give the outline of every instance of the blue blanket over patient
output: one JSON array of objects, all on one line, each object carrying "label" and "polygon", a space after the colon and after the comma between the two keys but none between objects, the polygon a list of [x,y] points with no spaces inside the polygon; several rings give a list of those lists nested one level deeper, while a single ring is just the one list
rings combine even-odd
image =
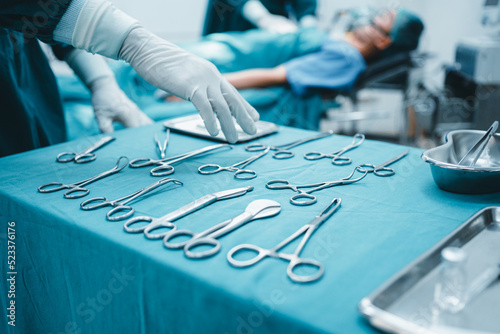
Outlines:
[{"label": "blue blanket over patient", "polygon": [[[326,39],[326,35],[315,29],[305,29],[295,33],[279,35],[260,30],[209,35],[198,41],[181,44],[183,48],[214,63],[222,73],[232,72],[252,68],[271,68],[296,58],[319,51]],[[249,89],[240,91],[243,97],[253,105],[261,115],[261,119],[279,124],[317,130],[321,114],[321,99],[318,95],[298,96],[287,87],[272,87],[263,89]],[[150,117],[156,121],[192,114],[197,112],[191,102],[165,102],[154,96],[156,88],[145,81],[125,62],[114,62],[109,64],[114,71],[118,83],[127,95]],[[93,114],[89,92],[76,76],[57,76],[58,83],[64,103],[68,136],[68,140],[99,133],[98,126]],[[115,123],[115,129],[119,129],[120,125]]]}]

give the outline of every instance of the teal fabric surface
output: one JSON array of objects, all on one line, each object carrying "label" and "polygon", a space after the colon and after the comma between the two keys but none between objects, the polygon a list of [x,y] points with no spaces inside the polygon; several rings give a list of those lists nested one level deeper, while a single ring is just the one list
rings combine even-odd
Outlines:
[{"label": "teal fabric surface", "polygon": [[[149,333],[376,333],[357,312],[357,303],[381,284],[456,228],[479,209],[500,203],[500,193],[485,195],[461,195],[444,192],[434,184],[429,168],[420,158],[421,150],[412,148],[407,157],[393,165],[397,175],[386,178],[369,175],[358,183],[317,191],[318,203],[305,207],[292,206],[289,202],[292,190],[267,190],[265,182],[275,179],[287,179],[296,184],[333,180],[347,176],[355,165],[362,163],[379,164],[404,151],[406,147],[369,140],[346,154],[354,160],[352,165],[334,167],[328,159],[313,162],[303,159],[303,153],[315,150],[331,152],[351,143],[351,137],[336,135],[294,148],[295,158],[277,161],[268,155],[248,166],[260,173],[256,179],[247,181],[235,180],[229,171],[213,175],[200,175],[196,168],[205,163],[233,164],[254,155],[244,150],[244,144],[189,160],[175,166],[173,177],[183,182],[183,186],[167,186],[131,203],[136,209],[135,215],[162,216],[208,193],[245,186],[254,186],[255,190],[241,197],[219,202],[177,221],[177,226],[198,232],[240,213],[252,200],[264,198],[277,200],[283,208],[277,217],[254,221],[221,238],[221,252],[212,258],[201,260],[188,260],[181,251],[165,249],[161,241],[149,241],[142,235],[124,233],[121,222],[109,222],[105,218],[108,208],[83,212],[78,205],[86,199],[102,195],[114,200],[141,188],[159,179],[149,175],[149,168],[136,169],[126,168],[119,173],[89,185],[90,194],[82,199],[64,199],[62,191],[47,194],[37,193],[37,187],[48,182],[76,182],[111,168],[119,156],[137,157],[156,157],[153,135],[163,129],[160,124],[115,132],[116,140],[96,152],[97,160],[88,164],[58,163],[54,159],[59,152],[81,150],[98,138],[86,138],[0,159],[0,185],[1,273],[8,273],[6,238],[7,222],[16,222],[16,328],[2,322],[1,332],[18,333]],[[320,260],[325,266],[325,274],[319,281],[308,284],[295,284],[286,275],[287,262],[270,258],[250,268],[236,269],[227,264],[226,254],[234,246],[245,242],[271,248],[314,218],[335,196],[343,199],[340,209],[314,233],[300,256]],[[213,142],[172,133],[167,153],[171,156],[209,145]],[[312,135],[310,131],[282,127],[279,133],[259,140],[266,144],[281,144]],[[7,306],[6,279],[1,282],[0,303]],[[298,241],[283,250],[293,253]]]}]

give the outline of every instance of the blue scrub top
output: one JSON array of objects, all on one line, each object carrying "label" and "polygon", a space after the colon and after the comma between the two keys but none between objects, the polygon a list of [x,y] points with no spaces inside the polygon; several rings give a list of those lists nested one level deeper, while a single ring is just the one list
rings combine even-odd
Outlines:
[{"label": "blue scrub top", "polygon": [[366,63],[361,53],[351,45],[344,41],[340,40],[326,39],[319,51],[293,59],[285,63],[287,81],[290,85],[293,92],[300,96],[308,95],[314,91],[323,90],[336,90],[341,91],[350,90],[354,85],[357,78],[366,68]]}]

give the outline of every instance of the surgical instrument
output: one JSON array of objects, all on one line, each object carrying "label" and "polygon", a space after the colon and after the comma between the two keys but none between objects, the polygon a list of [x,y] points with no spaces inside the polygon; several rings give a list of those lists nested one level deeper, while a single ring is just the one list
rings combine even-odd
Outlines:
[{"label": "surgical instrument", "polygon": [[166,136],[164,141],[162,145],[160,141],[158,138],[157,134],[155,132],[155,141],[160,154],[160,158],[163,159],[165,158],[166,153],[166,149],[168,145],[170,132],[170,129],[167,128],[166,132]]},{"label": "surgical instrument", "polygon": [[[153,183],[146,187],[128,195],[115,200],[109,200],[104,197],[98,197],[86,200],[80,204],[81,210],[93,210],[104,207],[109,206],[113,207],[106,215],[107,220],[112,221],[122,220],[132,215],[136,210],[132,207],[125,204],[165,184],[172,182],[178,185],[183,185],[179,180],[168,178],[164,178],[160,180]],[[127,211],[121,215],[116,215],[116,213],[123,211]]]},{"label": "surgical instrument", "polygon": [[304,158],[308,160],[317,160],[325,158],[331,158],[332,164],[337,165],[346,165],[351,163],[352,159],[348,157],[342,157],[342,154],[359,146],[363,143],[365,139],[365,135],[357,133],[353,137],[353,139],[351,143],[343,148],[335,152],[328,154],[323,153],[315,151],[306,153],[304,154]]},{"label": "surgical instrument", "polygon": [[270,148],[271,147],[267,147],[265,151],[259,154],[227,167],[223,167],[217,164],[209,164],[203,165],[198,168],[199,173],[207,175],[208,174],[212,174],[217,173],[221,171],[227,171],[234,172],[234,178],[239,179],[252,179],[257,176],[257,172],[253,170],[243,169],[248,165],[260,158],[269,152]]},{"label": "surgical instrument", "polygon": [[[361,180],[367,175],[368,171],[364,170],[364,171],[358,169],[356,166],[351,173],[347,177],[341,178],[337,180],[332,181],[320,182],[311,184],[297,185],[293,185],[287,180],[274,180],[266,182],[266,187],[269,189],[289,189],[299,193],[290,197],[290,203],[294,205],[305,206],[314,204],[317,200],[316,196],[315,196],[310,193],[324,189],[340,185],[346,185],[354,183]],[[352,180],[352,178],[356,171],[364,174]],[[301,188],[313,188],[308,190],[301,190]]]},{"label": "surgical instrument", "polygon": [[372,164],[362,164],[357,166],[356,168],[361,172],[366,171],[369,173],[374,173],[374,175],[382,177],[386,177],[394,175],[395,173],[394,169],[387,167],[388,166],[396,162],[406,156],[409,152],[409,150],[406,151],[377,166],[376,166]]},{"label": "surgical instrument", "polygon": [[314,136],[294,141],[290,143],[277,146],[269,146],[261,144],[251,144],[246,146],[245,149],[250,152],[267,150],[268,146],[271,150],[277,151],[273,153],[273,158],[278,159],[284,159],[293,158],[294,154],[290,149],[308,142],[316,140],[325,137],[333,135],[333,131],[328,131]]},{"label": "surgical instrument", "polygon": [[110,136],[107,136],[102,138],[81,152],[77,153],[73,152],[63,152],[57,155],[56,161],[61,162],[68,162],[73,161],[76,163],[84,163],[93,161],[96,159],[96,155],[92,152],[100,148],[110,142],[116,139]]},{"label": "surgical instrument", "polygon": [[132,160],[129,167],[138,168],[155,165],[158,166],[150,170],[150,174],[153,176],[164,176],[172,174],[175,170],[172,164],[176,163],[195,156],[211,151],[224,147],[232,148],[232,146],[225,144],[218,144],[209,146],[196,150],[172,157],[158,160],[154,160],[149,158],[140,158]]},{"label": "surgical instrument", "polygon": [[457,164],[470,167],[474,166],[484,150],[486,148],[491,137],[496,131],[498,127],[498,121],[494,121],[490,127],[485,133]]},{"label": "surgical instrument", "polygon": [[[64,197],[69,199],[76,198],[84,197],[89,193],[89,189],[82,187],[103,178],[121,171],[121,170],[127,166],[128,162],[128,158],[122,155],[118,160],[115,166],[111,169],[81,181],[70,184],[64,184],[60,182],[54,182],[48,183],[38,187],[38,191],[42,193],[48,193],[58,191],[64,189],[70,189],[64,193]],[[121,167],[120,164],[122,159],[126,159],[126,163]]]},{"label": "surgical instrument", "polygon": [[[247,267],[255,264],[268,257],[280,258],[289,262],[287,269],[287,274],[292,281],[302,283],[315,281],[322,277],[324,270],[322,263],[313,259],[299,258],[301,252],[312,235],[325,221],[329,219],[341,204],[341,198],[335,198],[327,207],[310,222],[300,228],[294,233],[274,247],[270,249],[266,249],[252,244],[243,244],[236,246],[229,251],[227,255],[227,259],[230,264],[235,267]],[[303,235],[299,244],[293,254],[283,253],[278,251],[295,240],[302,235]],[[317,270],[315,274],[307,275],[302,275],[294,273],[294,269],[301,266],[315,267]],[[238,260],[234,258],[235,254],[241,251],[256,253],[255,257],[245,260]]]},{"label": "surgical instrument", "polygon": [[[212,256],[219,252],[220,248],[220,243],[217,239],[251,221],[257,219],[269,217],[276,215],[281,211],[281,207],[279,203],[273,200],[261,199],[253,201],[248,205],[243,213],[233,218],[218,224],[200,233],[196,234],[189,230],[178,230],[168,234],[164,237],[163,242],[165,246],[170,249],[176,249],[183,248],[187,258],[203,258]],[[169,241],[180,236],[187,236],[191,238],[181,242],[173,243]],[[210,246],[213,248],[203,251],[191,251],[195,248],[200,246]]]},{"label": "surgical instrument", "polygon": [[[129,219],[124,225],[125,231],[129,233],[139,233],[144,232],[145,237],[149,239],[161,239],[168,233],[172,231],[177,230],[177,226],[172,222],[207,206],[220,200],[230,199],[244,195],[248,192],[252,191],[253,187],[245,187],[222,191],[206,195],[182,207],[159,218],[154,218],[146,216],[142,216]],[[147,225],[133,228],[133,224],[148,222]],[[169,232],[157,233],[153,233],[153,231],[168,228]]]}]

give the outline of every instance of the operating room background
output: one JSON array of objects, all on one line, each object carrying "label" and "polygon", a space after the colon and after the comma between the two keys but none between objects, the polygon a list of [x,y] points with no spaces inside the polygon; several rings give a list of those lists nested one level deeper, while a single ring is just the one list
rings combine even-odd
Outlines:
[{"label": "operating room background", "polygon": [[[441,65],[453,63],[456,44],[462,37],[473,37],[487,33],[481,25],[481,18],[483,1],[474,0],[323,0],[318,0],[318,15],[321,27],[327,27],[331,22],[336,10],[366,5],[381,7],[403,6],[420,15],[424,22],[425,29],[420,41],[419,51],[431,52],[432,58],[428,59],[424,68],[421,72],[422,79],[428,87],[439,89],[444,84],[444,72]],[[208,0],[193,0],[171,1],[147,0],[138,1],[132,0],[113,0],[117,7],[135,17],[146,27],[161,37],[174,42],[192,41],[201,35],[205,12]],[[357,130],[361,132],[369,132],[382,137],[396,137],[401,128],[403,99],[400,92],[384,90],[367,90],[362,92],[359,108],[368,111],[382,111],[387,116],[383,118],[357,123]],[[340,125],[333,121],[328,122],[328,117],[322,124],[322,129],[331,128],[337,130]],[[64,72],[64,64],[56,70]],[[351,108],[347,100],[343,108]]]}]

